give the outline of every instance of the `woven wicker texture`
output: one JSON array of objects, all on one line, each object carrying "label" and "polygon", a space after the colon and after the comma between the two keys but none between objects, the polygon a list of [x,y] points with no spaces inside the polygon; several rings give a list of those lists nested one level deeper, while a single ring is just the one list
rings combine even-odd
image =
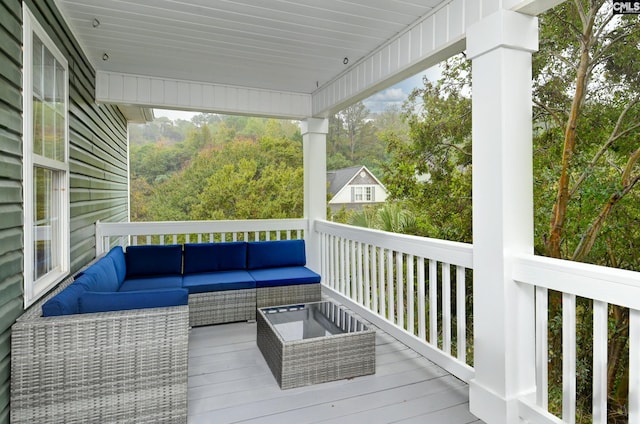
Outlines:
[{"label": "woven wicker texture", "polygon": [[188,306],[161,308],[21,320],[12,327],[11,423],[119,423],[186,422],[187,410]]},{"label": "woven wicker texture", "polygon": [[319,284],[306,284],[287,286],[282,286],[262,288],[257,288],[257,308],[271,306],[288,305],[293,304],[315,302],[321,300],[321,285]]},{"label": "woven wicker texture", "polygon": [[240,321],[255,320],[256,314],[256,289],[248,289],[244,290],[236,290],[216,292],[200,293],[189,295],[190,326],[199,326]]},{"label": "woven wicker texture", "polygon": [[[263,312],[259,310],[257,317],[257,344],[278,383],[282,389],[286,389],[371,374],[375,374],[375,331],[364,328],[360,331],[304,340],[284,341],[278,336],[277,331],[265,317]],[[335,320],[336,315],[328,314],[330,319],[340,326]],[[355,318],[351,317],[350,323],[355,322]]]}]

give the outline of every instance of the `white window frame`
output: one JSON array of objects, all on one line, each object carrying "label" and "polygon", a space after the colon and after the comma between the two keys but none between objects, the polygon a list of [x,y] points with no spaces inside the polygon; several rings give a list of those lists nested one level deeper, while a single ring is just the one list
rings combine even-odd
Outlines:
[{"label": "white window frame", "polygon": [[[25,308],[31,305],[67,276],[70,268],[70,234],[69,167],[69,75],[68,62],[25,4],[23,4],[23,178],[24,212],[24,298]],[[64,153],[61,161],[48,158],[34,153],[34,145],[33,122],[34,118],[33,101],[33,34],[37,36],[64,70],[65,76],[62,96],[64,100]],[[57,266],[36,280],[34,266],[36,252],[34,246],[35,241],[34,232],[34,170],[35,166],[53,171],[54,195],[51,203],[56,210],[58,217],[57,234],[51,236],[55,241],[52,251],[56,258]]]},{"label": "white window frame", "polygon": [[376,191],[375,185],[353,185],[352,188],[352,203],[371,203],[375,202],[375,189]]},{"label": "white window frame", "polygon": [[364,186],[363,189],[363,201],[366,202],[373,202],[374,197],[373,193],[376,187],[372,186]]}]

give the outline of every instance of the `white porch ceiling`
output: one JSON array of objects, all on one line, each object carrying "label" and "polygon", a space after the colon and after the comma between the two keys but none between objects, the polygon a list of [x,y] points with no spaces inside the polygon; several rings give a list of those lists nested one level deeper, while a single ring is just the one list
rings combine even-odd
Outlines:
[{"label": "white porch ceiling", "polygon": [[[99,71],[272,90],[285,92],[310,93],[333,79],[351,65],[356,63],[436,9],[448,0],[121,0],[55,0],[94,67]],[[102,60],[106,53],[108,60]]]}]

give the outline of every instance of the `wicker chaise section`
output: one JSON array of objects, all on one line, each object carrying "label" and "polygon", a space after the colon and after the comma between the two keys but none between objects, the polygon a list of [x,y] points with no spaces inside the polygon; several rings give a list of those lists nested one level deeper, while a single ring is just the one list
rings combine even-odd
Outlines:
[{"label": "wicker chaise section", "polygon": [[231,322],[242,321],[255,320],[256,316],[256,289],[246,289],[242,290],[236,290],[189,294],[190,326],[200,326]]},{"label": "wicker chaise section", "polygon": [[287,305],[301,303],[317,302],[321,300],[321,286],[318,282],[317,284],[303,284],[284,286],[266,287],[258,288],[256,296],[257,308],[272,306]]},{"label": "wicker chaise section", "polygon": [[185,423],[187,419],[187,378],[189,306],[179,306],[40,318],[41,305],[39,301],[12,326],[11,375],[11,423],[155,423],[162,422]]}]

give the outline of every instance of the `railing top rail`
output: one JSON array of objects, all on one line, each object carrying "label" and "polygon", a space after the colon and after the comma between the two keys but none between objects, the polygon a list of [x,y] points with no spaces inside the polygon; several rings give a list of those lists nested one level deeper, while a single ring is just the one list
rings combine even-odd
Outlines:
[{"label": "railing top rail", "polygon": [[207,221],[136,222],[120,222],[114,223],[100,222],[96,223],[96,230],[103,236],[140,235],[175,234],[202,233],[241,232],[288,230],[308,230],[308,219],[301,218],[299,219],[229,220]]},{"label": "railing top rail", "polygon": [[514,258],[512,274],[515,281],[522,283],[534,285],[586,298],[603,301],[608,303],[640,310],[640,272],[613,268],[596,265],[532,255],[519,255]]},{"label": "railing top rail", "polygon": [[471,244],[394,233],[364,228],[324,221],[315,221],[315,231],[345,238],[399,252],[436,260],[469,268],[473,268],[473,248]]}]

